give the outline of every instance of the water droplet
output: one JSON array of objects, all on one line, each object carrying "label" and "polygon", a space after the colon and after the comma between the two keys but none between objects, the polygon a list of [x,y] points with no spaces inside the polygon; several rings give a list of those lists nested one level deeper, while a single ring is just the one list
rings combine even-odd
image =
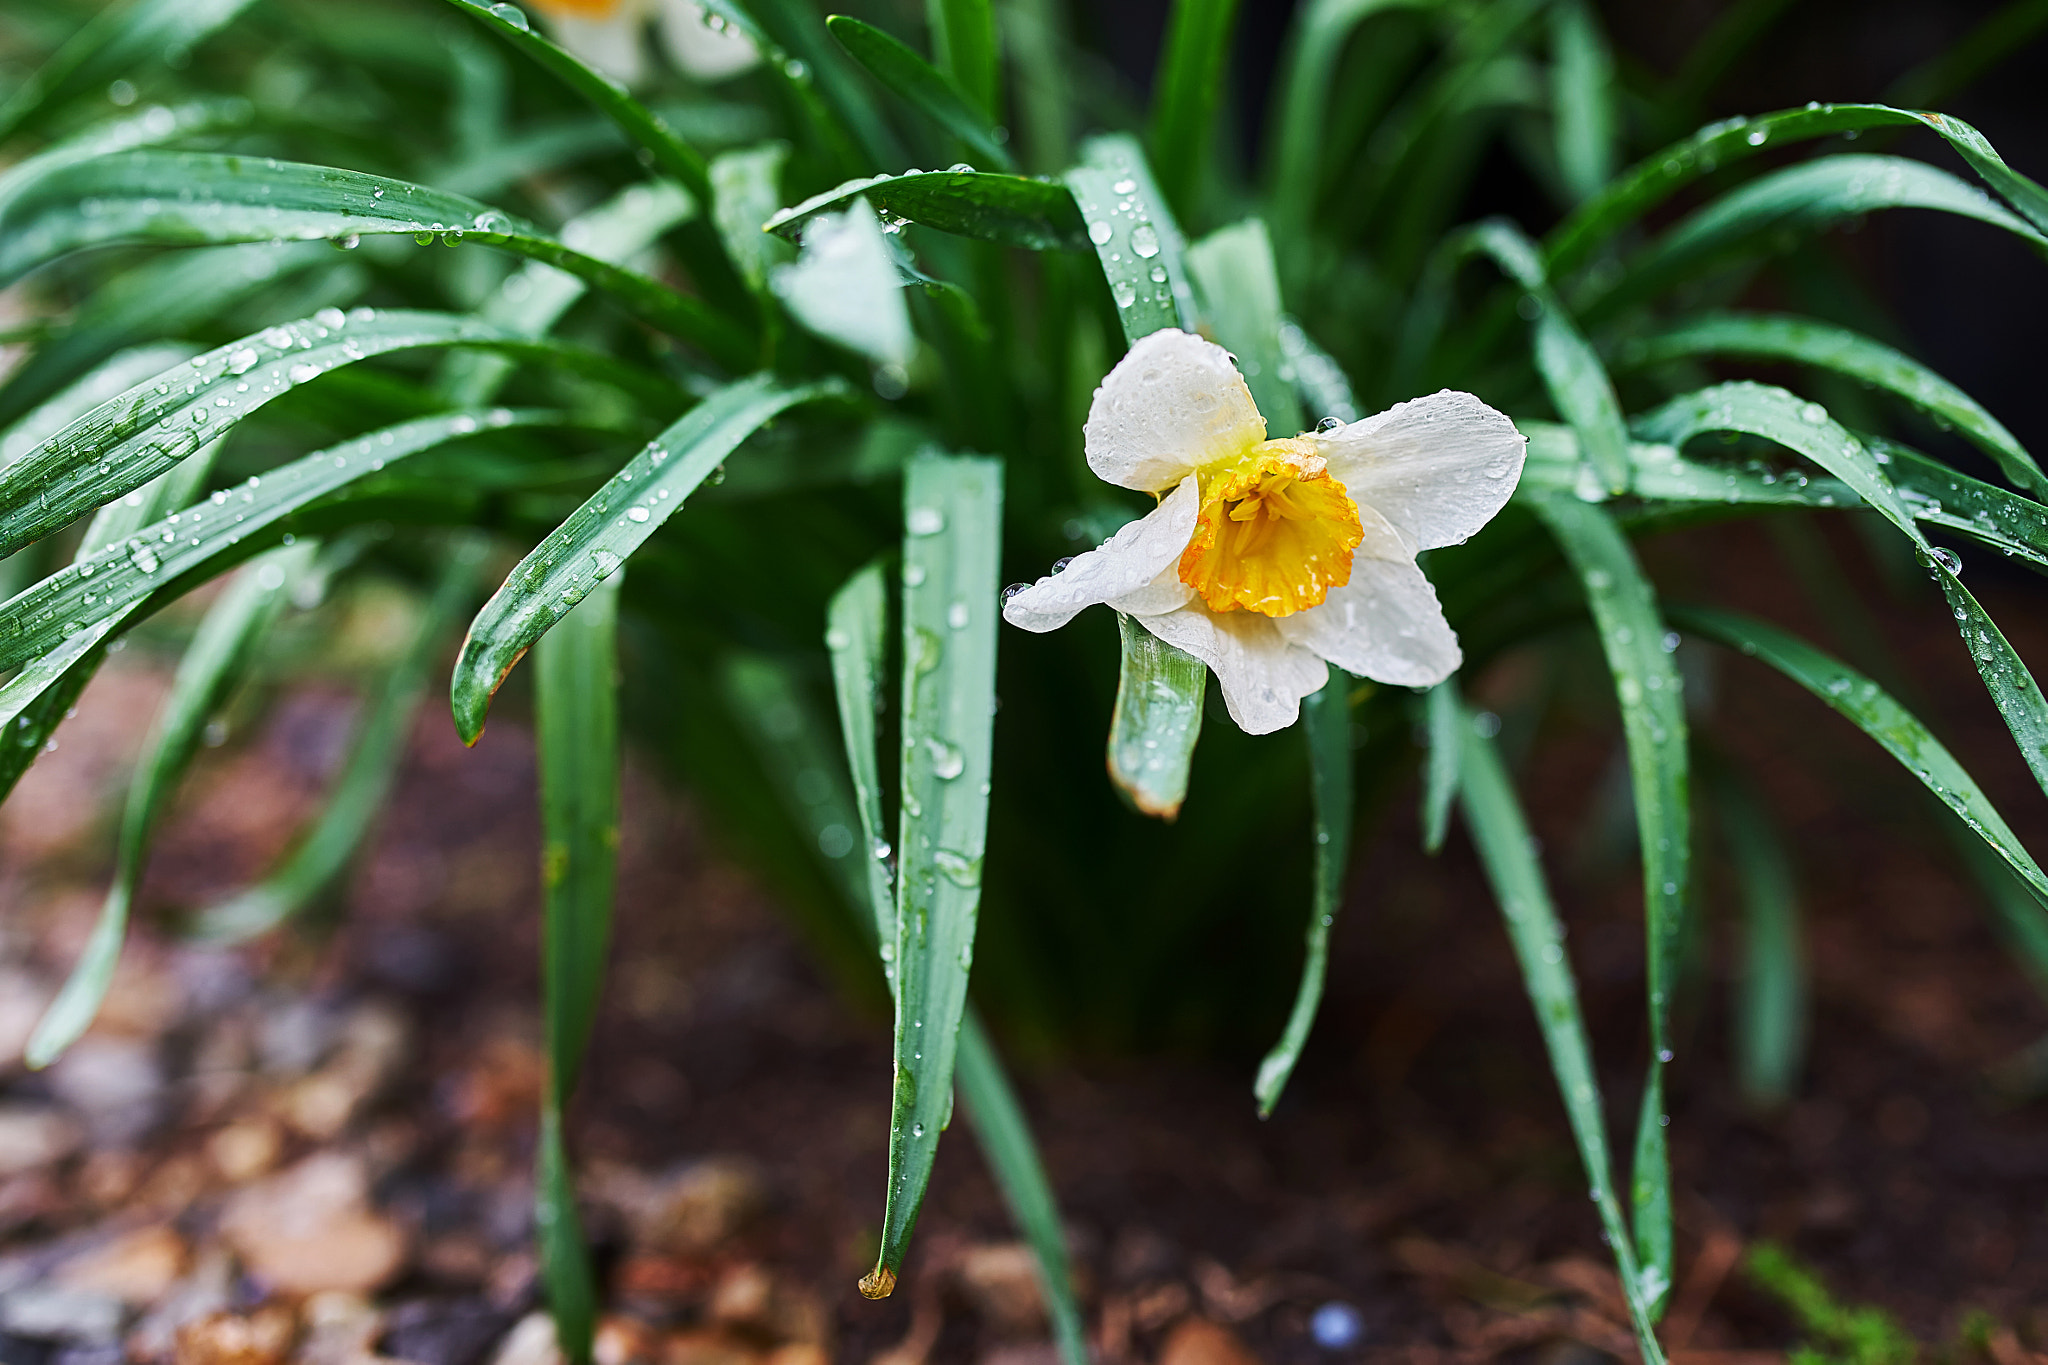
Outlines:
[{"label": "water droplet", "polygon": [[924,1124],[917,1123],[912,1125],[912,1137],[920,1139],[924,1136],[925,1130]]},{"label": "water droplet", "polygon": [[932,507],[916,507],[909,510],[906,519],[906,529],[913,536],[927,536],[937,534],[944,530],[945,520],[942,510]]},{"label": "water droplet", "polygon": [[227,367],[229,373],[237,375],[244,374],[257,363],[259,356],[253,349],[245,347],[232,353],[228,358]]},{"label": "water droplet", "polygon": [[626,515],[629,520],[636,523],[646,523],[650,518],[651,514],[645,506],[634,506],[627,510]]},{"label": "water droplet", "polygon": [[292,366],[287,373],[288,380],[293,384],[305,383],[318,376],[321,372],[317,366],[307,363],[301,363]]},{"label": "water droplet", "polygon": [[360,246],[360,234],[352,232],[337,238],[333,239],[334,245],[341,250],[354,250]]},{"label": "water droplet", "polygon": [[1131,234],[1131,243],[1134,254],[1142,258],[1149,259],[1158,255],[1160,250],[1159,236],[1155,228],[1148,223],[1137,226]]},{"label": "water droplet", "polygon": [[496,3],[491,6],[492,15],[507,24],[522,31],[529,31],[530,25],[526,15],[518,6],[508,3]]},{"label": "water droplet", "polygon": [[1130,308],[1135,304],[1137,296],[1136,286],[1128,280],[1120,279],[1114,282],[1112,289],[1113,298],[1119,308]]},{"label": "water droplet", "polygon": [[1665,1048],[1660,1050],[1657,1054],[1658,1061],[1662,1063],[1668,1063],[1672,1061],[1674,1057],[1674,1053],[1671,1049]]},{"label": "water droplet", "polygon": [[947,879],[959,886],[972,889],[980,885],[982,873],[982,858],[971,858],[949,849],[940,849],[934,855],[934,864]]},{"label": "water droplet", "polygon": [[1002,591],[1001,598],[1005,605],[1019,594],[1027,590],[1031,585],[1027,583],[1019,582],[1008,585]]},{"label": "water droplet", "polygon": [[893,855],[893,849],[890,843],[885,840],[877,839],[872,846],[872,855],[876,861],[886,861]]},{"label": "water droplet", "polygon": [[1088,233],[1090,240],[1098,246],[1108,244],[1113,234],[1112,225],[1106,220],[1097,220],[1089,224]]},{"label": "water droplet", "polygon": [[1952,551],[1944,547],[1936,546],[1932,548],[1932,556],[1951,576],[1959,576],[1962,566],[1959,557]]},{"label": "water droplet", "polygon": [[1326,433],[1341,428],[1346,423],[1334,416],[1325,416],[1317,423],[1316,431]]},{"label": "water droplet", "polygon": [[959,777],[965,770],[965,756],[961,749],[935,738],[927,738],[925,742],[932,761],[934,775],[943,780],[950,781]]},{"label": "water droplet", "polygon": [[1133,178],[1127,177],[1114,183],[1112,187],[1113,192],[1122,195],[1134,194],[1138,186]]},{"label": "water droplet", "polygon": [[970,622],[970,610],[968,604],[963,601],[956,601],[949,606],[947,616],[947,624],[954,630],[965,630]]},{"label": "water droplet", "polygon": [[1809,402],[1801,406],[1799,413],[1800,418],[1809,423],[1818,424],[1828,420],[1828,413],[1821,404]]},{"label": "water droplet", "polygon": [[1745,141],[1751,146],[1762,146],[1767,139],[1768,131],[1764,128],[1760,127],[1750,131],[1746,136]]},{"label": "water droplet", "polygon": [[332,330],[338,330],[346,327],[347,317],[339,308],[330,306],[319,309],[313,317],[317,323]]},{"label": "water droplet", "polygon": [[261,340],[266,344],[276,349],[284,349],[290,347],[293,342],[293,334],[282,326],[274,326],[264,330],[261,334]]},{"label": "water droplet", "polygon": [[599,549],[592,552],[591,561],[597,577],[601,580],[607,578],[619,568],[622,562],[619,556],[607,550]]},{"label": "water droplet", "polygon": [[903,580],[906,585],[913,588],[919,587],[926,581],[927,571],[922,564],[913,563],[906,566],[903,571]]}]

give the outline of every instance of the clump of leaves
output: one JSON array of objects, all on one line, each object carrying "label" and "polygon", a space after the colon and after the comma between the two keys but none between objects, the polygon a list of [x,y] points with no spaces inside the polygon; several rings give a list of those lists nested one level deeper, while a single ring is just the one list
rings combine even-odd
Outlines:
[{"label": "clump of leaves", "polygon": [[1789,1356],[1803,1365],[1909,1365],[1919,1354],[1918,1344],[1890,1315],[1874,1307],[1848,1307],[1837,1301],[1820,1278],[1779,1246],[1762,1242],[1748,1251],[1744,1264],[1750,1279],[1789,1310],[1804,1340]]}]

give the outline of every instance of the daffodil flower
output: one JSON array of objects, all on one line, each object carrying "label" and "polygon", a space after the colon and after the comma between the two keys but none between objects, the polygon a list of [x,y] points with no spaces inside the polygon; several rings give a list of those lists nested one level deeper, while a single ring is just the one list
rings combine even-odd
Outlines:
[{"label": "daffodil flower", "polygon": [[699,81],[713,81],[737,74],[755,65],[759,55],[751,40],[695,0],[535,0],[557,41],[587,64],[630,86],[638,83],[644,74],[641,32],[650,18],[657,20],[663,48],[678,68]]},{"label": "daffodil flower", "polygon": [[1466,540],[1502,509],[1521,476],[1526,440],[1506,417],[1467,393],[1445,390],[1358,421],[1273,440],[1230,354],[1207,340],[1169,328],[1139,340],[1096,390],[1083,436],[1090,469],[1110,483],[1162,496],[1156,508],[1052,575],[1007,592],[1003,613],[1010,623],[1037,633],[1057,629],[1090,604],[1104,603],[1136,618],[1150,633],[1198,658],[1216,675],[1231,718],[1250,734],[1273,732],[1295,721],[1301,699],[1325,685],[1328,664],[1391,685],[1432,686],[1459,668],[1462,652],[1415,555]]}]

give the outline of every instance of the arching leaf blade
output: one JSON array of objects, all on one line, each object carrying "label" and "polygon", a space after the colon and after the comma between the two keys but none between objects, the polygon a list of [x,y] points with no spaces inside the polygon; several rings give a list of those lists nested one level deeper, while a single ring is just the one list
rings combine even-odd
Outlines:
[{"label": "arching leaf blade", "polygon": [[1946,806],[2030,888],[2048,915],[2048,878],[1974,780],[1922,722],[1870,678],[1793,635],[1760,620],[1722,609],[1688,605],[1671,607],[1672,620],[1684,630],[1704,636],[1772,667],[1849,720],[1894,758]]},{"label": "arching leaf blade", "polygon": [[96,629],[115,614],[139,604],[166,585],[208,576],[210,566],[275,528],[287,515],[407,457],[479,431],[560,423],[560,415],[541,411],[495,410],[446,414],[399,424],[310,455],[262,475],[255,484],[222,491],[219,500],[203,500],[125,535],[0,605],[0,668],[25,665]]},{"label": "arching leaf blade", "polygon": [[75,98],[133,70],[140,62],[184,53],[214,31],[230,22],[249,4],[249,0],[138,0],[131,4],[107,8],[86,22],[40,69],[21,82],[0,108],[0,142],[35,126]]},{"label": "arching leaf blade", "polygon": [[849,396],[849,388],[837,380],[791,385],[765,372],[727,385],[699,403],[640,452],[522,560],[474,620],[451,679],[451,702],[459,734],[471,744],[481,732],[490,699],[521,655],[594,588],[625,562],[750,434],[788,408],[820,399]]},{"label": "arching leaf blade", "polygon": [[1033,250],[1082,249],[1088,241],[1071,194],[1059,184],[1020,176],[974,171],[931,171],[869,177],[849,181],[784,210],[768,220],[766,229],[793,240],[805,222],[819,213],[845,211],[855,199],[866,198],[878,213],[949,233]]},{"label": "arching leaf blade", "polygon": [[1697,315],[1626,349],[1625,356],[1634,365],[1652,365],[1683,357],[1724,355],[1796,361],[1886,389],[1954,427],[1996,461],[2009,480],[2041,497],[2048,494],[2048,476],[2005,426],[1960,389],[1923,364],[1897,350],[1851,330],[1812,319],[1782,315],[1724,313]]},{"label": "arching leaf blade", "polygon": [[882,29],[847,15],[831,15],[825,25],[843,49],[875,79],[990,166],[1005,173],[1015,173],[1015,160],[997,138],[987,115],[977,109],[965,91],[942,70],[920,57],[913,49]]},{"label": "arching leaf blade", "polygon": [[217,153],[138,150],[107,155],[54,169],[0,209],[0,282],[11,282],[37,267],[88,247],[116,244],[197,245],[298,240],[348,241],[378,235],[489,246],[557,267],[579,277],[642,319],[695,345],[725,365],[745,365],[753,345],[745,330],[704,301],[565,245],[533,226],[480,202],[419,185],[340,168]]},{"label": "arching leaf blade", "polygon": [[826,643],[831,665],[838,716],[862,838],[857,851],[865,869],[862,886],[878,945],[888,945],[880,962],[893,998],[895,991],[896,899],[889,861],[892,848],[885,830],[875,717],[883,700],[883,681],[887,652],[887,581],[880,560],[863,567],[841,587],[828,604]]},{"label": "arching leaf blade", "polygon": [[1216,123],[1238,0],[1175,0],[1166,26],[1151,116],[1150,137],[1160,183],[1167,201],[1185,211],[1193,208],[1192,198]]}]

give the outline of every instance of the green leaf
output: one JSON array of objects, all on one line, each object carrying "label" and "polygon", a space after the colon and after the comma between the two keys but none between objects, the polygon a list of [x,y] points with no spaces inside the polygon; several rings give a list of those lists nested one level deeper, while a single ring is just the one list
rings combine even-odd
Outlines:
[{"label": "green leaf", "polygon": [[1338,67],[1352,33],[1368,18],[1400,9],[1433,7],[1432,0],[1310,0],[1299,9],[1277,86],[1279,130],[1272,163],[1272,213],[1277,233],[1288,248],[1295,248],[1306,225],[1314,219],[1319,197],[1323,142],[1328,126]]},{"label": "green leaf", "polygon": [[[847,15],[832,15],[825,24],[842,47],[878,81],[995,169],[1014,174],[1014,159],[996,136],[988,115],[977,108],[971,97],[941,70],[928,63],[911,48],[883,30]],[[980,8],[986,13],[986,0],[980,0]]]},{"label": "green leaf", "polygon": [[1466,715],[1454,676],[1430,688],[1425,704],[1425,724],[1429,747],[1426,766],[1422,814],[1423,847],[1432,855],[1439,853],[1447,836],[1450,813],[1457,796],[1462,729],[1466,722]]},{"label": "green leaf", "polygon": [[1945,465],[1898,444],[1873,437],[1864,442],[1882,462],[1902,500],[1917,521],[1958,531],[2011,556],[2023,558],[2036,566],[2048,569],[2048,512],[2039,503],[1963,475]]},{"label": "green leaf", "polygon": [[1716,784],[1714,807],[1720,818],[1742,900],[1742,946],[1734,1015],[1737,1080],[1748,1103],[1766,1108],[1783,1104],[1791,1097],[1804,1059],[1807,1010],[1807,972],[1800,930],[1799,900],[1789,850],[1755,796],[1729,779]]},{"label": "green leaf", "polygon": [[317,819],[280,866],[259,883],[195,916],[191,936],[213,943],[240,943],[271,931],[320,896],[343,873],[382,808],[403,757],[411,725],[449,627],[473,593],[486,545],[480,537],[464,537],[447,552],[442,573],[405,651],[385,674],[350,737],[344,766]]},{"label": "green leaf", "polygon": [[1069,169],[1064,177],[1081,219],[1086,221],[1084,240],[1093,244],[1129,343],[1164,327],[1194,331],[1198,312],[1184,262],[1185,245],[1180,229],[1153,179],[1140,149],[1132,139],[1120,135],[1093,138],[1084,146],[1082,163]]},{"label": "green leaf", "polygon": [[804,222],[819,213],[845,210],[855,199],[864,198],[881,214],[950,233],[1034,250],[1083,249],[1089,242],[1072,194],[1055,182],[987,172],[949,170],[873,176],[849,181],[775,214],[765,228],[793,241]]},{"label": "green leaf", "polygon": [[1533,324],[1535,363],[1554,406],[1573,428],[1595,474],[1608,493],[1628,491],[1630,472],[1628,434],[1614,388],[1597,354],[1549,286],[1539,251],[1518,228],[1502,220],[1492,220],[1473,230],[1471,243],[1498,263],[1502,270],[1528,291],[1538,310]]},{"label": "green leaf", "polygon": [[999,117],[997,90],[1000,68],[995,14],[991,0],[926,0],[935,66],[955,85],[984,122]]},{"label": "green leaf", "polygon": [[1176,818],[1186,795],[1195,745],[1199,739],[1208,673],[1202,662],[1151,634],[1134,618],[1117,613],[1121,645],[1118,687],[1107,745],[1107,768],[1114,785],[1139,813],[1170,821]]},{"label": "green leaf", "polygon": [[1036,1257],[1040,1283],[1062,1365],[1089,1365],[1083,1320],[1074,1290],[1065,1234],[1054,1195],[1022,1111],[976,1013],[970,1007],[962,1018],[956,1062],[957,1083],[984,1155],[1016,1223]]},{"label": "green leaf", "polygon": [[0,668],[22,665],[89,637],[166,585],[209,577],[221,559],[245,553],[242,542],[260,543],[259,536],[299,509],[397,461],[478,431],[559,423],[557,413],[496,409],[488,412],[443,414],[390,427],[307,456],[121,536],[0,605]]},{"label": "green leaf", "polygon": [[898,975],[888,1192],[876,1269],[861,1282],[864,1295],[881,1298],[891,1290],[926,1191],[940,1135],[951,1116],[955,1048],[966,997],[981,883],[990,773],[1001,529],[1002,464],[990,459],[925,455],[906,469],[903,603],[902,745],[896,966]]},{"label": "green leaf", "polygon": [[769,284],[791,315],[814,334],[853,350],[897,377],[900,392],[917,347],[904,291],[904,273],[871,206],[858,199],[842,214],[823,214],[811,220],[805,229],[803,246],[796,263],[776,268]]},{"label": "green leaf", "polygon": [[477,19],[562,81],[618,126],[631,142],[647,151],[658,168],[680,181],[700,202],[708,202],[711,193],[706,163],[701,153],[678,137],[661,117],[640,103],[618,82],[588,66],[534,28],[520,9],[510,4],[485,4],[477,0],[446,0],[450,4]]},{"label": "green leaf", "polygon": [[887,623],[886,579],[879,560],[861,569],[842,586],[829,603],[825,640],[830,658],[839,718],[861,829],[860,856],[866,872],[862,894],[872,915],[876,944],[882,949],[881,964],[893,998],[895,993],[896,903],[888,862],[893,850],[885,837],[875,718],[882,702]]},{"label": "green leaf", "polygon": [[1833,154],[1765,175],[1712,201],[1690,215],[1632,261],[1617,287],[1581,311],[1607,313],[1624,304],[1651,297],[1678,280],[1713,266],[1762,235],[1816,232],[1847,218],[1886,208],[1927,208],[1952,213],[2006,229],[2039,250],[2048,248],[2048,238],[1980,191],[1948,173],[1916,161],[1883,156]]},{"label": "green leaf", "polygon": [[778,414],[798,404],[850,393],[840,380],[790,386],[771,374],[759,374],[718,389],[652,441],[521,561],[477,616],[465,640],[451,680],[451,701],[457,728],[465,743],[474,743],[482,729],[490,699],[525,650],[629,558],[745,439]]},{"label": "green leaf", "polygon": [[359,310],[345,317],[337,308],[295,323],[278,325],[196,357],[97,406],[0,471],[0,554],[10,553],[64,525],[86,511],[124,495],[190,455],[204,440],[217,438],[260,407],[328,371],[391,351],[464,345],[494,347],[562,362],[577,362],[579,354],[553,343],[518,337],[471,317],[425,312]]},{"label": "green leaf", "polygon": [[1354,808],[1349,676],[1338,669],[1324,687],[1303,700],[1302,725],[1309,751],[1313,816],[1314,883],[1305,936],[1305,958],[1297,995],[1281,1037],[1261,1062],[1254,1088],[1261,1117],[1269,1117],[1297,1063],[1319,1006],[1327,970],[1329,932],[1342,901]]},{"label": "green leaf", "polygon": [[1992,186],[2017,206],[2038,228],[2048,232],[2048,199],[2039,186],[2011,171],[1977,130],[1952,117],[1868,104],[1815,104],[1800,109],[1781,111],[1754,118],[1735,117],[1706,125],[1688,137],[1651,155],[1611,182],[1598,197],[1587,202],[1545,239],[1545,251],[1554,277],[1577,268],[1618,231],[1700,176],[1790,142],[1880,127],[1920,123],[1944,137]]},{"label": "green leaf", "polygon": [[2002,424],[1960,389],[1911,357],[1861,334],[1815,320],[1781,315],[1704,313],[1628,347],[1624,353],[1631,365],[1654,365],[1682,357],[1724,355],[1790,360],[1824,369],[1891,391],[1956,429],[1991,456],[2009,480],[2039,496],[2048,495],[2048,475]]},{"label": "green leaf", "polygon": [[1643,1279],[1642,1297],[1654,1319],[1673,1282],[1672,1217],[1664,1106],[1664,1067],[1671,1057],[1670,998],[1676,987],[1676,954],[1690,883],[1691,837],[1688,734],[1678,674],[1652,586],[1621,531],[1601,509],[1567,496],[1553,495],[1533,503],[1579,577],[1614,684],[1624,724],[1643,867],[1650,1061],[1641,1111],[1632,1182],[1633,1219]]},{"label": "green leaf", "polygon": [[423,244],[438,240],[491,246],[557,267],[586,281],[650,324],[692,343],[726,366],[746,365],[753,343],[740,327],[701,300],[576,250],[502,211],[458,195],[351,170],[216,153],[139,150],[108,155],[52,170],[0,209],[0,284],[82,248],[119,243],[182,245],[325,239],[345,245],[364,236],[408,236]]},{"label": "green leaf", "polygon": [[2048,878],[1971,777],[1921,721],[1864,674],[1774,626],[1737,613],[1696,606],[1674,607],[1670,617],[1680,626],[1770,665],[1854,723],[1929,789],[2030,888],[2043,907],[2048,907]]},{"label": "green leaf", "polygon": [[2048,791],[2048,703],[2031,673],[1959,578],[1959,562],[1947,550],[1937,550],[1919,529],[1908,506],[1869,449],[1829,418],[1825,409],[1781,389],[1749,382],[1719,385],[1679,397],[1643,420],[1643,433],[1677,446],[1705,431],[1741,431],[1771,439],[1808,458],[1844,482],[1908,538],[1945,594],[1971,657],[2038,783]]},{"label": "green leaf", "polygon": [[765,289],[772,267],[787,263],[791,254],[787,243],[764,230],[764,226],[776,213],[783,202],[779,183],[790,151],[786,143],[775,142],[726,153],[713,160],[710,172],[713,191],[713,217],[727,251],[743,279],[757,291]]},{"label": "green leaf", "polygon": [[1461,728],[1460,799],[1467,823],[1506,923],[1591,1188],[1591,1194],[1616,1264],[1638,1344],[1646,1365],[1663,1365],[1665,1358],[1653,1332],[1651,1312],[1619,1201],[1615,1197],[1599,1089],[1560,924],[1534,852],[1534,841],[1504,767],[1491,741],[1481,736],[1469,711]]},{"label": "green leaf", "polygon": [[1186,248],[1185,265],[1200,297],[1208,335],[1235,355],[1271,435],[1291,434],[1304,428],[1302,411],[1282,333],[1284,327],[1279,280],[1270,236],[1263,221],[1253,218],[1219,230]]},{"label": "green leaf", "polygon": [[542,830],[542,975],[548,1073],[542,1107],[542,1155],[537,1176],[536,1207],[543,1275],[561,1349],[572,1362],[588,1362],[595,1325],[597,1290],[576,1212],[573,1182],[561,1134],[561,1116],[573,1094],[602,994],[611,929],[618,843],[620,750],[617,699],[616,624],[620,574],[597,584],[538,645],[535,667],[536,727]]},{"label": "green leaf", "polygon": [[138,0],[130,4],[104,9],[83,25],[40,69],[19,84],[0,108],[0,143],[36,125],[80,95],[102,88],[110,79],[132,75],[143,61],[182,58],[209,34],[233,20],[250,0]]},{"label": "green leaf", "polygon": [[244,674],[259,641],[286,601],[288,585],[308,569],[316,544],[303,542],[270,552],[242,569],[211,607],[180,662],[170,692],[147,740],[126,800],[119,838],[113,882],[80,959],[39,1021],[23,1052],[28,1066],[38,1070],[51,1064],[87,1030],[105,998],[123,947],[132,900],[144,870],[157,821],[200,745],[206,724]]},{"label": "green leaf", "polygon": [[1217,119],[1238,0],[1176,0],[1167,23],[1155,86],[1150,135],[1160,182],[1167,202],[1189,210]]},{"label": "green leaf", "polygon": [[1616,143],[1612,58],[1592,7],[1583,0],[1574,0],[1551,8],[1552,98],[1557,160],[1563,184],[1572,202],[1583,202],[1598,193],[1614,175]]}]

